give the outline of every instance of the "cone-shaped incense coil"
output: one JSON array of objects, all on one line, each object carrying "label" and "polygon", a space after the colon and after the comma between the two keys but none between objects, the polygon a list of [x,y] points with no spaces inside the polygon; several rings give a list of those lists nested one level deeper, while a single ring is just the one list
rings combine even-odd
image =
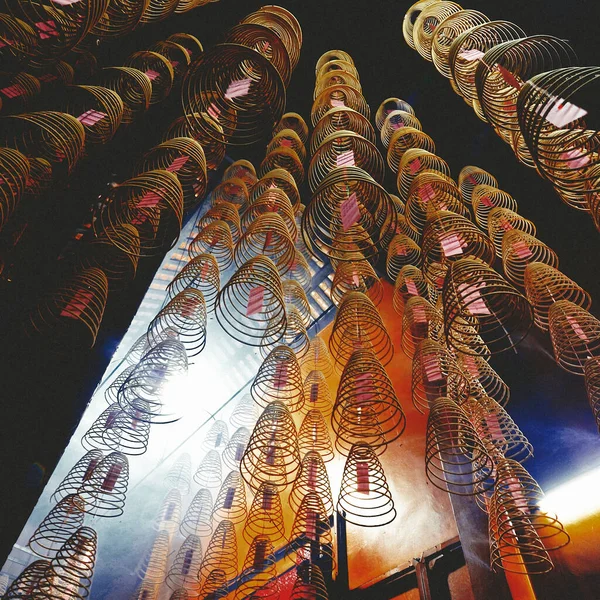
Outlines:
[{"label": "cone-shaped incense coil", "polygon": [[304,455],[299,474],[292,487],[289,498],[289,504],[295,511],[299,510],[302,501],[307,494],[312,492],[317,493],[322,502],[327,515],[333,514],[334,506],[331,487],[326,468],[321,455],[315,451],[309,451]]},{"label": "cone-shaped incense coil", "polygon": [[247,508],[245,484],[240,472],[237,469],[230,472],[225,478],[217,496],[213,508],[213,519],[216,521],[226,519],[230,521],[235,525],[245,520],[247,515]]},{"label": "cone-shaped incense coil", "polygon": [[283,514],[281,499],[277,487],[265,482],[261,484],[256,492],[243,529],[243,538],[250,545],[257,535],[267,535],[272,541],[276,545],[285,540],[285,525]]},{"label": "cone-shaped incense coil", "polygon": [[183,535],[193,535],[205,537],[211,534],[213,529],[212,515],[213,509],[213,499],[210,491],[205,488],[201,488],[194,497],[187,510],[181,523],[180,530]]}]

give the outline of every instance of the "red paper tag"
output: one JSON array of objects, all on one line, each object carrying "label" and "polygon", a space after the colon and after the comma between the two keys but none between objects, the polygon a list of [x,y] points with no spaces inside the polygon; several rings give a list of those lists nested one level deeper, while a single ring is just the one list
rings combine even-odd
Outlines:
[{"label": "red paper tag", "polygon": [[267,487],[264,491],[261,505],[263,510],[271,510],[272,508],[274,495],[274,491],[268,488]]},{"label": "red paper tag", "polygon": [[73,296],[69,303],[61,310],[60,316],[76,319],[80,316],[93,299],[93,293],[91,290],[79,289]]},{"label": "red paper tag", "polygon": [[103,112],[92,110],[88,110],[76,118],[84,125],[92,126],[98,122],[104,119],[107,115]]},{"label": "red paper tag", "polygon": [[167,167],[167,169],[165,170],[172,172],[176,172],[180,170],[186,163],[189,159],[189,157],[187,156],[181,156],[177,158]]},{"label": "red paper tag", "polygon": [[419,188],[419,191],[418,191],[420,199],[426,202],[432,200],[435,196],[435,190],[431,183],[427,183]]},{"label": "red paper tag", "polygon": [[122,468],[122,464],[113,464],[110,468],[101,486],[102,491],[112,492],[118,480]]},{"label": "red paper tag", "polygon": [[533,254],[526,242],[523,240],[517,240],[512,247],[516,255],[520,258],[530,258]]},{"label": "red paper tag", "polygon": [[286,138],[281,138],[280,141],[280,146],[291,148],[292,146],[292,141]]},{"label": "red paper tag", "polygon": [[405,282],[406,287],[409,294],[414,296],[418,296],[419,294],[418,290],[413,280],[411,279],[406,279]]},{"label": "red paper tag", "polygon": [[35,25],[39,32],[40,39],[48,39],[51,37],[58,37],[59,33],[56,28],[56,23],[52,19],[47,21],[35,23]]},{"label": "red paper tag", "polygon": [[415,323],[419,324],[427,323],[427,318],[424,306],[420,304],[418,304],[413,307],[413,319]]},{"label": "red paper tag", "polygon": [[463,254],[463,249],[466,245],[459,235],[455,233],[446,236],[441,239],[440,242],[443,252],[446,257],[450,257]]},{"label": "red paper tag", "polygon": [[149,78],[152,82],[153,81],[158,77],[160,76],[160,73],[154,70],[150,69],[145,72],[145,73]]},{"label": "red paper tag", "polygon": [[411,173],[414,174],[418,172],[421,168],[421,163],[418,157],[409,163],[409,168]]},{"label": "red paper tag", "polygon": [[430,358],[425,361],[423,365],[423,374],[427,382],[443,381],[445,378],[442,372],[438,358]]},{"label": "red paper tag", "polygon": [[516,76],[501,65],[496,65],[496,67],[505,82],[510,86],[516,89],[516,90],[520,90],[523,84],[516,78]]},{"label": "red paper tag", "polygon": [[357,484],[356,491],[362,493],[369,494],[370,490],[369,467],[368,462],[364,461],[357,461],[356,466],[356,470]]},{"label": "red paper tag", "polygon": [[315,489],[317,482],[317,466],[316,462],[310,462],[308,472],[308,482],[307,480],[308,485],[311,489]]},{"label": "red paper tag", "polygon": [[19,84],[15,84],[10,86],[0,89],[0,92],[9,98],[15,98],[19,96],[24,95],[27,91]]},{"label": "red paper tag", "polygon": [[589,156],[584,154],[581,150],[577,149],[573,149],[566,152],[561,153],[559,156],[560,159],[568,163],[568,167],[573,169],[577,169],[585,166],[589,164],[590,160]]},{"label": "red paper tag", "polygon": [[370,384],[372,377],[370,373],[360,373],[356,378],[356,390],[355,399],[359,404],[368,402],[372,400],[373,394]]},{"label": "red paper tag", "polygon": [[480,290],[486,287],[486,283],[482,281],[474,285],[463,283],[458,285],[458,291],[465,303],[468,303],[467,309],[473,316],[484,315],[491,315],[491,313],[480,293]]},{"label": "red paper tag", "polygon": [[590,341],[590,340],[581,326],[574,317],[567,315],[566,318],[569,324],[575,333],[580,339],[586,343]]},{"label": "red paper tag", "polygon": [[274,376],[273,384],[275,388],[280,389],[286,386],[288,382],[288,367],[287,363],[277,363]]},{"label": "red paper tag", "polygon": [[262,286],[256,286],[250,290],[248,298],[248,302],[246,312],[246,316],[251,316],[261,311],[263,307],[264,296],[265,292],[265,288]]},{"label": "red paper tag", "polygon": [[358,205],[357,197],[355,193],[352,193],[346,200],[341,203],[340,209],[343,228],[345,232],[353,226],[353,225],[357,223],[360,217],[360,211]]}]

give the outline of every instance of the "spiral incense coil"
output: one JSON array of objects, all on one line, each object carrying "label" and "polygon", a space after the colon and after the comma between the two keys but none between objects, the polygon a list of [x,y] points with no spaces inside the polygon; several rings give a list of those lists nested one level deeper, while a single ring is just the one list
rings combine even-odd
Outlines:
[{"label": "spiral incense coil", "polygon": [[34,53],[39,40],[38,32],[27,23],[19,18],[3,13],[0,17],[0,34],[2,39],[10,42],[2,46],[0,50],[0,62],[3,66],[3,71],[7,73],[14,73],[20,71],[23,66],[30,61],[31,57]]},{"label": "spiral incense coil", "polygon": [[[432,54],[435,35],[440,25],[449,17],[463,11],[462,7],[454,2],[441,2],[425,3],[426,2],[417,3],[420,10],[416,11],[417,5],[413,5],[410,10],[413,14],[411,17],[414,23],[411,36],[415,48],[423,58],[430,62],[434,61]],[[448,34],[452,37],[453,31],[451,27]]]},{"label": "spiral incense coil", "polygon": [[239,469],[239,465],[249,440],[250,432],[246,427],[239,427],[233,434],[222,453],[222,459],[225,466],[232,470]]},{"label": "spiral incense coil", "polygon": [[272,600],[280,599],[280,584],[277,572],[277,562],[273,541],[268,535],[262,534],[255,537],[249,548],[244,562],[240,585],[236,588],[234,599],[239,600],[246,598],[258,598]]},{"label": "spiral incense coil", "polygon": [[148,6],[149,0],[139,3],[128,0],[111,0],[99,21],[94,26],[90,32],[92,36],[96,36],[100,38],[108,38],[122,36],[132,32],[140,22],[142,17]]},{"label": "spiral incense coil", "polygon": [[261,177],[273,170],[278,169],[284,170],[291,174],[298,186],[303,184],[305,177],[305,173],[302,161],[298,154],[292,149],[284,146],[280,146],[273,149],[266,155],[260,166],[259,173]]},{"label": "spiral incense coil", "polygon": [[[488,172],[476,166],[465,166],[459,174],[458,183],[463,201],[468,205],[473,205],[473,194],[478,186],[487,186],[480,190],[476,197],[480,198],[484,195],[483,190],[487,193],[493,193],[492,188],[498,188],[497,180]],[[516,211],[516,202],[514,209],[510,206],[505,206],[505,208],[509,208]],[[501,192],[507,195],[505,192]]]},{"label": "spiral incense coil", "polygon": [[391,194],[390,195],[390,196],[393,202],[396,212],[400,215],[404,215],[405,211],[405,202],[398,197],[398,196]]},{"label": "spiral incense coil", "polygon": [[193,60],[202,53],[204,52],[203,46],[199,39],[188,33],[173,33],[167,39],[168,41],[173,42],[183,47],[186,51],[189,57]]},{"label": "spiral incense coil", "polygon": [[413,180],[421,173],[425,171],[430,172],[436,172],[448,181],[452,182],[450,170],[446,162],[436,155],[426,150],[419,148],[410,148],[405,151],[399,164],[397,179],[397,188],[401,199],[405,202],[408,200]]},{"label": "spiral incense coil", "polygon": [[186,289],[193,289],[202,293],[205,303],[207,312],[211,312],[214,308],[216,300],[220,287],[220,277],[219,268],[216,259],[211,254],[201,253],[189,261],[173,279],[167,287],[169,294],[171,300]]},{"label": "spiral incense coil", "polygon": [[171,535],[168,531],[159,531],[155,536],[152,545],[147,552],[142,563],[138,568],[135,574],[146,583],[156,585],[162,583],[166,575]]},{"label": "spiral incense coil", "polygon": [[145,155],[138,168],[140,173],[157,169],[165,170],[175,174],[183,190],[184,198],[184,209],[186,210],[197,204],[198,200],[204,197],[208,182],[206,160],[202,146],[198,141],[185,137],[175,137],[155,146]]},{"label": "spiral incense coil", "polygon": [[367,442],[378,455],[384,452],[388,444],[399,438],[405,430],[406,418],[396,395],[392,384],[385,370],[374,354],[368,350],[356,350],[351,356],[342,373],[332,414],[331,421],[332,428],[336,435],[336,449],[346,456],[353,445],[360,442]]},{"label": "spiral incense coil", "polygon": [[377,527],[386,525],[393,521],[397,514],[389,487],[381,464],[376,454],[368,443],[361,442],[353,445],[348,455],[344,468],[338,501],[337,508],[347,522],[364,527]]},{"label": "spiral incense coil", "polygon": [[288,112],[283,115],[273,131],[274,136],[284,130],[291,130],[295,132],[303,146],[307,143],[309,130],[307,125],[302,116],[294,112]]},{"label": "spiral incense coil", "polygon": [[201,488],[196,494],[190,504],[185,514],[180,526],[180,532],[184,535],[193,535],[203,537],[210,535],[213,529],[212,521],[213,501],[211,492],[205,488]]},{"label": "spiral incense coil", "polygon": [[207,451],[212,450],[218,450],[220,451],[224,449],[229,441],[229,434],[227,424],[224,420],[215,420],[203,441],[201,446],[203,450]]},{"label": "spiral incense coil", "polygon": [[301,200],[297,185],[292,175],[284,169],[278,168],[262,175],[250,191],[249,200],[250,206],[266,192],[274,188],[278,188],[286,194],[290,201],[295,212],[301,204]]},{"label": "spiral incense coil", "polygon": [[510,390],[507,385],[483,357],[479,356],[474,356],[462,353],[457,353],[457,363],[464,374],[469,380],[470,388],[470,395],[478,399],[488,397],[492,399],[502,406],[506,406],[510,398]]},{"label": "spiral incense coil", "polygon": [[507,209],[516,212],[518,209],[517,204],[513,197],[506,192],[485,184],[478,184],[473,188],[471,196],[472,198],[472,206],[476,222],[484,231],[488,231],[488,217],[490,212],[495,208]]},{"label": "spiral incense coil", "polygon": [[42,158],[29,157],[30,171],[23,199],[28,201],[35,200],[49,189],[52,183],[52,167],[49,161]]},{"label": "spiral incense coil", "polygon": [[340,304],[347,293],[355,291],[360,292],[368,296],[375,305],[379,305],[383,297],[383,284],[371,264],[364,260],[358,260],[350,262],[342,262],[338,263],[335,270],[330,292],[331,299],[337,307]]},{"label": "spiral incense coil", "polygon": [[308,327],[312,321],[311,309],[305,292],[301,284],[294,280],[290,279],[286,279],[282,283],[283,294],[286,307],[294,307],[299,313],[305,327]]},{"label": "spiral incense coil", "polygon": [[398,129],[394,132],[389,141],[387,156],[387,163],[394,173],[398,173],[403,155],[408,150],[415,147],[435,154],[435,144],[431,138],[425,133],[413,127],[405,126]]},{"label": "spiral incense coil", "polygon": [[503,267],[506,278],[516,286],[524,288],[524,275],[527,265],[533,262],[545,264],[556,269],[558,266],[558,257],[554,251],[538,239],[524,232],[517,230],[507,231],[503,237],[502,242],[503,251],[502,256]]},{"label": "spiral incense coil", "polygon": [[285,102],[285,85],[275,66],[259,52],[238,44],[228,43],[218,45],[202,55],[191,66],[183,83],[182,100],[190,125],[194,131],[204,131],[209,137],[214,137],[214,129],[208,128],[205,121],[196,117],[203,113],[210,116],[222,127],[224,136],[229,144],[238,145],[251,144],[262,137],[264,131],[271,131],[283,114]]},{"label": "spiral incense coil", "polygon": [[340,69],[333,69],[335,70],[324,71],[318,78],[315,83],[315,87],[313,95],[313,99],[320,95],[327,88],[337,85],[346,85],[353,88],[362,94],[362,88],[358,76],[352,72]]},{"label": "spiral incense coil", "polygon": [[[471,334],[465,331],[464,324],[475,326],[479,335],[493,354],[511,349],[525,338],[533,323],[533,310],[527,299],[490,267],[479,260],[472,258],[464,258],[451,263],[443,290],[444,326],[447,342],[453,348],[465,342],[464,334],[468,338]],[[466,354],[473,354],[477,352],[462,349]]]},{"label": "spiral incense coil", "polygon": [[166,424],[179,420],[184,409],[180,398],[173,394],[162,396],[170,383],[178,377],[184,376],[187,372],[188,364],[185,348],[181,342],[171,339],[166,339],[150,349],[143,357],[120,387],[117,393],[117,400],[122,410],[138,420],[149,423]]},{"label": "spiral incense coil", "polygon": [[360,113],[348,107],[340,106],[335,106],[324,113],[319,121],[315,126],[311,138],[310,147],[311,155],[313,155],[321,145],[324,140],[336,133],[343,131],[351,131],[365,139],[372,144],[376,144],[376,136],[372,125],[367,117]]},{"label": "spiral incense coil", "polygon": [[244,540],[249,544],[259,535],[267,535],[276,544],[285,541],[285,524],[283,516],[282,504],[278,488],[266,482],[261,484],[256,492],[242,532]]},{"label": "spiral incense coil", "polygon": [[452,399],[441,397],[431,403],[427,426],[426,451],[426,473],[429,480],[433,485],[452,494],[461,495],[472,495],[486,491],[492,487],[495,481],[490,476],[493,469],[493,463],[491,459],[464,411]]},{"label": "spiral incense coil", "polygon": [[495,249],[489,237],[475,226],[472,222],[461,216],[449,211],[438,211],[430,215],[424,230],[422,243],[423,257],[422,271],[428,282],[441,289],[450,264],[464,257],[476,258],[489,265],[493,264],[495,257]]},{"label": "spiral incense coil", "polygon": [[393,233],[401,234],[405,235],[414,241],[414,242],[419,243],[422,234],[418,231],[411,225],[403,214],[397,214],[397,224],[395,229]]},{"label": "spiral incense coil", "polygon": [[243,180],[238,178],[232,178],[223,181],[213,189],[210,195],[211,206],[216,207],[221,203],[231,204],[239,211],[246,207],[248,202],[248,188]]},{"label": "spiral incense coil", "polygon": [[89,268],[76,273],[57,290],[40,302],[35,310],[30,314],[28,326],[30,332],[45,335],[52,335],[51,339],[59,343],[66,335],[72,344],[76,336],[80,337],[79,345],[90,347],[94,345],[101,324],[108,295],[108,279],[102,270],[97,268]]},{"label": "spiral incense coil", "polygon": [[27,545],[35,554],[44,558],[52,558],[74,532],[83,525],[84,516],[82,499],[76,494],[70,494],[65,497],[49,512],[36,529],[30,538]]},{"label": "spiral incense coil", "polygon": [[26,189],[31,167],[29,160],[20,152],[11,148],[0,148],[0,229],[6,222],[17,206]]},{"label": "spiral incense coil", "polygon": [[182,453],[173,464],[170,468],[168,473],[164,480],[164,485],[167,487],[179,490],[182,494],[186,495],[190,492],[191,478],[191,456],[187,453]]},{"label": "spiral incense coil", "polygon": [[31,104],[32,100],[41,94],[42,89],[41,80],[29,73],[24,72],[20,72],[10,77],[2,77],[3,83],[7,84],[1,89],[4,96],[4,100],[0,100],[0,108],[5,108],[8,112],[21,110],[26,106]]},{"label": "spiral incense coil", "polygon": [[[112,388],[117,379],[121,379],[121,385],[132,370],[130,367],[135,367],[150,348],[148,342],[147,335],[144,333],[135,341],[129,349],[124,359],[130,366],[126,369],[110,384]],[[111,394],[106,394],[106,398],[108,403],[114,401],[110,395]],[[130,371],[125,375],[126,370]]]},{"label": "spiral incense coil", "polygon": [[391,113],[395,113],[397,111],[402,111],[414,117],[415,115],[415,111],[409,103],[399,98],[392,97],[384,100],[378,107],[375,118],[375,122],[378,130],[381,132],[387,118]]},{"label": "spiral incense coil", "polygon": [[213,256],[217,264],[218,271],[225,271],[233,263],[233,251],[234,245],[231,230],[226,221],[214,221],[202,228],[192,241],[188,249],[189,256],[193,260],[200,255],[209,254]]},{"label": "spiral incense coil", "polygon": [[399,273],[404,266],[409,265],[415,266],[421,264],[421,249],[412,239],[405,235],[401,234],[396,234],[393,238],[388,248],[386,262],[386,271],[389,278],[395,281]]},{"label": "spiral incense coil", "polygon": [[[296,248],[295,256],[291,266],[285,277],[290,278],[299,283],[306,294],[310,293],[312,289],[312,273],[307,260],[301,252],[301,251]],[[296,244],[303,244],[301,236],[299,237]]]},{"label": "spiral incense coil", "polygon": [[561,299],[554,302],[550,307],[548,313],[549,331],[557,364],[567,371],[579,375],[583,375],[585,362],[591,357],[600,356],[600,322],[584,308],[568,300]]},{"label": "spiral incense coil", "polygon": [[[262,162],[268,166],[269,161],[281,162],[279,158],[269,159],[269,155],[279,150],[289,150],[294,153],[302,164],[306,159],[306,150],[303,143],[297,133],[290,129],[283,129],[273,136],[267,147],[265,161]],[[266,172],[276,167],[274,166],[266,168]],[[293,167],[298,163],[294,158]],[[282,163],[279,168],[285,168],[289,171]],[[303,172],[299,173],[303,176]],[[294,179],[299,182],[297,178]],[[261,171],[263,170],[261,165]]]},{"label": "spiral incense coil", "polygon": [[39,597],[49,598],[53,600],[68,597],[78,600],[83,600],[89,596],[96,559],[97,545],[97,535],[95,530],[89,527],[81,527],[73,533],[59,550],[50,563],[50,567],[45,572],[38,584],[38,593],[42,592]]},{"label": "spiral incense coil", "polygon": [[3,119],[5,128],[0,138],[3,144],[19,151],[26,155],[32,155],[48,160],[54,169],[59,168],[70,172],[83,154],[85,135],[85,129],[81,122],[74,117],[65,113],[48,111],[42,111],[8,116]]},{"label": "spiral incense coil", "polygon": [[50,560],[36,560],[24,568],[5,591],[2,599],[11,600],[31,598],[33,594],[39,589],[39,585],[50,566]]},{"label": "spiral incense coil", "polygon": [[259,416],[259,409],[257,405],[250,394],[244,394],[237,403],[229,419],[231,425],[237,428],[246,428],[251,429],[254,427]]},{"label": "spiral incense coil", "polygon": [[227,581],[227,577],[224,570],[217,568],[215,568],[208,573],[200,591],[200,598],[203,600],[217,600],[226,598],[229,592]]},{"label": "spiral incense coil", "polygon": [[[303,316],[297,308],[290,305],[286,305],[286,329],[281,342],[292,350],[298,359],[302,358],[309,351],[310,339],[308,335]],[[261,355],[266,356],[269,351],[269,346],[265,345],[261,347]]]},{"label": "spiral incense coil", "polygon": [[320,67],[316,75],[316,79],[315,80],[316,84],[329,74],[329,73],[334,72],[339,74],[348,73],[354,76],[358,81],[359,77],[359,74],[354,64],[345,60],[332,60],[325,63]]},{"label": "spiral incense coil", "polygon": [[541,262],[530,262],[526,267],[524,273],[524,284],[527,297],[533,307],[535,324],[543,330],[548,330],[548,312],[553,303],[559,300],[567,300],[588,311],[591,305],[591,296],[575,282],[552,266]]},{"label": "spiral incense coil", "polygon": [[415,27],[417,19],[426,8],[432,4],[439,1],[437,0],[419,0],[411,6],[407,11],[404,17],[402,27],[402,31],[404,39],[406,42],[413,50],[416,49],[414,39]]},{"label": "spiral incense coil", "polygon": [[413,296],[405,302],[402,320],[402,349],[409,358],[412,358],[418,345],[424,340],[430,338],[435,340],[439,340],[443,326],[442,316],[438,310],[431,305],[425,297],[417,296]]},{"label": "spiral incense coil", "polygon": [[154,170],[140,174],[114,187],[107,198],[103,200],[93,224],[97,235],[103,232],[114,244],[126,253],[130,247],[128,236],[122,239],[117,225],[127,223],[135,226],[140,234],[141,256],[153,256],[173,246],[176,242],[182,225],[184,201],[182,188],[176,176],[167,170]]},{"label": "spiral incense coil", "polygon": [[174,83],[175,73],[171,62],[160,53],[151,51],[139,51],[130,55],[126,62],[125,66],[137,69],[146,75],[151,82],[152,90],[150,101],[151,106],[164,100],[170,93]]},{"label": "spiral incense coil", "polygon": [[[190,596],[185,588],[178,588],[173,592],[169,598],[169,600],[190,600]],[[194,592],[198,591],[197,590],[198,583],[196,578],[195,582],[195,586]]]},{"label": "spiral incense coil", "polygon": [[329,597],[326,584],[321,570],[317,565],[308,561],[304,561],[296,567],[296,577],[289,600],[328,600]]},{"label": "spiral incense coil", "polygon": [[[162,40],[154,43],[148,50],[162,55],[169,61],[174,71],[174,83],[179,82],[185,73],[191,61],[186,48],[171,40]],[[181,0],[178,6],[188,5],[198,0]]]},{"label": "spiral incense coil", "polygon": [[382,143],[385,148],[389,148],[390,143],[393,136],[399,129],[406,127],[410,127],[417,130],[422,130],[422,126],[419,120],[411,113],[401,110],[395,110],[388,114],[382,126],[380,134]]},{"label": "spiral incense coil", "polygon": [[204,151],[206,161],[207,169],[213,171],[219,168],[225,157],[226,147],[226,141],[221,127],[212,120],[201,115],[197,115],[197,119],[205,121],[205,127],[213,130],[213,137],[208,136],[202,129],[197,130],[193,130],[188,123],[188,119],[185,115],[174,120],[163,138],[163,142],[175,137],[188,137],[198,141],[201,145]]},{"label": "spiral incense coil", "polygon": [[[318,410],[323,416],[330,417],[333,405],[330,391],[324,373],[318,369],[314,369],[309,372],[304,381],[305,411],[308,411],[306,415],[314,410]],[[301,364],[306,371],[312,367],[314,361]],[[315,345],[313,345],[314,339],[321,339],[319,338],[314,338],[311,342],[311,352],[314,352]],[[328,363],[331,375],[332,369],[331,363]]]},{"label": "spiral incense coil", "polygon": [[221,584],[237,576],[238,572],[237,539],[235,527],[231,521],[225,520],[221,520],[214,531],[206,549],[202,563],[198,573],[198,579],[208,578],[211,572],[216,569],[222,571],[225,577]]},{"label": "spiral incense coil", "polygon": [[413,404],[418,411],[424,414],[428,411],[431,403],[441,396],[447,396],[461,406],[469,397],[470,385],[469,379],[462,372],[451,353],[441,344],[433,340],[425,339],[417,345],[412,364],[412,380],[411,387]]},{"label": "spiral incense coil", "polygon": [[315,71],[316,75],[324,65],[329,62],[334,61],[342,60],[354,65],[354,62],[351,56],[346,52],[342,50],[328,50],[320,56],[316,64]]},{"label": "spiral incense coil", "polygon": [[330,522],[330,514],[326,509],[321,498],[317,492],[309,491],[303,498],[297,510],[289,537],[290,543],[288,547],[288,553],[295,556],[294,562],[299,563],[305,560],[329,564],[335,564],[333,545],[333,539]]},{"label": "spiral incense coil", "polygon": [[233,161],[225,170],[222,177],[223,181],[234,179],[241,179],[250,191],[257,182],[257,177],[256,170],[252,163],[244,159]]},{"label": "spiral incense coil", "polygon": [[[318,450],[309,450],[304,456],[302,462],[300,471],[292,487],[289,498],[289,503],[291,507],[295,512],[299,511],[305,497],[309,494],[316,494],[318,497],[326,515],[332,515],[334,511],[334,505],[331,487],[323,456]],[[329,450],[330,456],[329,460],[334,456],[329,442]]]},{"label": "spiral incense coil", "polygon": [[370,119],[370,109],[361,92],[350,86],[341,84],[343,85],[334,85],[324,89],[316,98],[313,103],[311,110],[311,121],[314,128],[321,119],[331,108],[338,107],[347,107],[356,111],[363,115],[366,119]]},{"label": "spiral incense coil", "polygon": [[516,229],[532,236],[536,236],[536,228],[534,223],[511,210],[507,208],[493,208],[488,214],[488,232],[489,236],[493,242],[498,254],[502,256],[502,246],[504,235],[509,231]]},{"label": "spiral incense coil", "polygon": [[[301,454],[305,454],[313,451],[319,453],[323,461],[328,462],[334,458],[333,448],[327,425],[325,421],[323,413],[317,408],[311,408],[307,413],[300,427],[298,444]],[[331,402],[329,401],[328,409],[330,414],[332,409]],[[310,372],[314,374],[320,372]]]},{"label": "spiral incense coil", "polygon": [[102,460],[104,456],[102,452],[96,448],[86,453],[71,469],[54,492],[50,498],[51,502],[59,502],[69,495],[77,493],[81,487],[91,476],[95,468]]},{"label": "spiral incense coil", "polygon": [[160,585],[159,583],[152,583],[143,579],[136,588],[134,594],[130,598],[133,600],[158,600],[158,597]]},{"label": "spiral incense coil", "polygon": [[181,493],[178,489],[174,488],[168,492],[163,500],[161,507],[154,521],[153,527],[157,531],[165,531],[170,534],[173,534],[179,526],[182,505]]},{"label": "spiral incense coil", "polygon": [[202,544],[199,535],[189,534],[181,545],[167,574],[165,581],[166,585],[172,590],[183,588],[193,594],[197,591],[198,582],[197,575],[199,569],[202,561]]},{"label": "spiral incense coil", "polygon": [[427,283],[420,269],[412,265],[406,265],[401,268],[395,281],[393,300],[394,310],[399,314],[403,314],[404,308],[409,299],[415,296],[419,296],[427,300],[428,296]]},{"label": "spiral incense coil", "polygon": [[245,345],[258,346],[274,344],[283,337],[286,326],[286,316],[280,276],[274,263],[266,256],[258,255],[244,263],[232,276],[229,281],[221,290],[218,297],[215,311],[219,325],[232,337]]},{"label": "spiral incense coil", "polygon": [[143,13],[139,24],[148,24],[164,20],[173,14],[178,5],[178,3],[173,0],[149,0]]}]

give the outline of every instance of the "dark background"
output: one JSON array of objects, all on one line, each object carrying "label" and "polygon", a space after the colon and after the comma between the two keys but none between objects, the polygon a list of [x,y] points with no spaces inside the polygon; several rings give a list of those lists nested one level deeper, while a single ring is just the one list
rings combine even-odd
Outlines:
[{"label": "dark background", "polygon": [[[33,206],[22,207],[16,218],[28,225],[15,251],[4,251],[5,269],[0,282],[0,318],[2,387],[0,529],[0,564],[4,561],[61,454],[109,360],[135,312],[160,259],[142,261],[135,281],[123,294],[111,295],[97,344],[92,351],[85,351],[66,340],[59,349],[38,339],[25,339],[22,326],[28,311],[72,266],[72,238],[77,228],[89,218],[90,207],[111,181],[124,181],[144,152],[158,142],[169,123],[181,113],[179,92],[175,89],[165,103],[154,107],[138,122],[120,130],[110,144],[90,150],[69,179],[59,183]],[[351,54],[359,71],[364,94],[373,114],[382,100],[390,96],[402,97],[412,105],[426,132],[436,141],[437,153],[449,163],[455,179],[463,165],[475,164],[493,173],[502,188],[516,197],[520,213],[536,223],[539,238],[558,252],[561,270],[589,291],[596,300],[600,297],[600,283],[597,276],[600,236],[589,217],[565,205],[536,172],[518,163],[511,150],[453,93],[447,80],[403,41],[401,24],[409,3],[374,0],[367,2],[322,0],[310,2],[285,1],[279,2],[294,13],[302,25],[304,40],[300,61],[288,89],[287,110],[298,112],[310,123],[315,61],[328,49],[343,49]],[[526,465],[544,487],[551,487],[600,463],[600,447],[594,422],[586,402],[582,379],[562,372],[553,362],[548,336],[535,331],[519,349],[519,355],[511,352],[492,359],[492,364],[509,385],[513,394],[508,410],[535,446],[536,457]],[[492,19],[512,20],[529,34],[547,33],[571,40],[582,65],[598,64],[598,4],[590,0],[505,1],[501,2],[475,2],[465,7],[479,10]],[[206,49],[220,41],[225,31],[263,2],[222,0],[158,24],[147,26],[123,39],[97,45],[96,51],[100,66],[122,65],[129,53],[144,48],[176,31],[197,35]],[[233,158],[249,158],[257,167],[264,155],[264,143],[247,148],[234,148],[228,154]],[[35,109],[49,108],[60,105],[60,91],[40,99]],[[9,228],[0,242],[0,251],[8,247]],[[395,193],[395,178],[389,176],[386,189]],[[599,106],[586,106],[592,116]]]}]

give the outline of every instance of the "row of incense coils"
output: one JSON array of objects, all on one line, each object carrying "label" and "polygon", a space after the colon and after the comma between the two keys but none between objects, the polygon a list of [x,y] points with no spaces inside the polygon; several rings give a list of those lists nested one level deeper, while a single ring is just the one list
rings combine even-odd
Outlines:
[{"label": "row of incense coils", "polygon": [[[498,189],[495,178],[477,167],[464,167],[456,184],[451,178],[447,163],[434,154],[433,141],[423,132],[411,106],[392,97],[381,104],[376,116],[384,145],[395,146],[401,213],[399,232],[389,244],[386,264],[389,278],[395,279],[394,308],[403,316],[402,349],[413,361],[411,393],[416,410],[428,414],[426,449],[426,473],[432,484],[453,494],[474,496],[478,506],[489,514],[490,557],[493,570],[503,569],[522,574],[542,574],[554,568],[548,552],[566,545],[570,538],[558,520],[541,509],[542,489],[521,464],[533,455],[532,446],[505,409],[511,391],[488,363],[491,355],[511,348],[524,338],[534,321],[543,329],[550,329],[557,362],[564,366],[565,350],[555,329],[565,311],[577,329],[582,312],[594,319],[580,304],[589,307],[589,295],[557,269],[556,254],[534,237],[535,226],[516,213],[517,203],[509,194]],[[507,281],[491,268],[498,248],[500,252]],[[567,335],[574,346],[576,333],[572,326]]]},{"label": "row of incense coils", "polygon": [[434,0],[420,0],[408,9],[403,24],[404,40],[450,81],[453,90],[462,97],[480,119],[489,123],[502,140],[509,144],[516,156],[523,164],[535,168],[541,176],[549,180],[562,200],[574,209],[590,212],[596,226],[600,231],[600,202],[598,170],[600,160],[595,139],[599,132],[587,124],[596,116],[588,113],[598,92],[599,68],[578,66],[578,58],[568,41],[549,35],[527,35],[519,26],[504,20],[492,20],[477,10],[465,9],[453,2]]}]

